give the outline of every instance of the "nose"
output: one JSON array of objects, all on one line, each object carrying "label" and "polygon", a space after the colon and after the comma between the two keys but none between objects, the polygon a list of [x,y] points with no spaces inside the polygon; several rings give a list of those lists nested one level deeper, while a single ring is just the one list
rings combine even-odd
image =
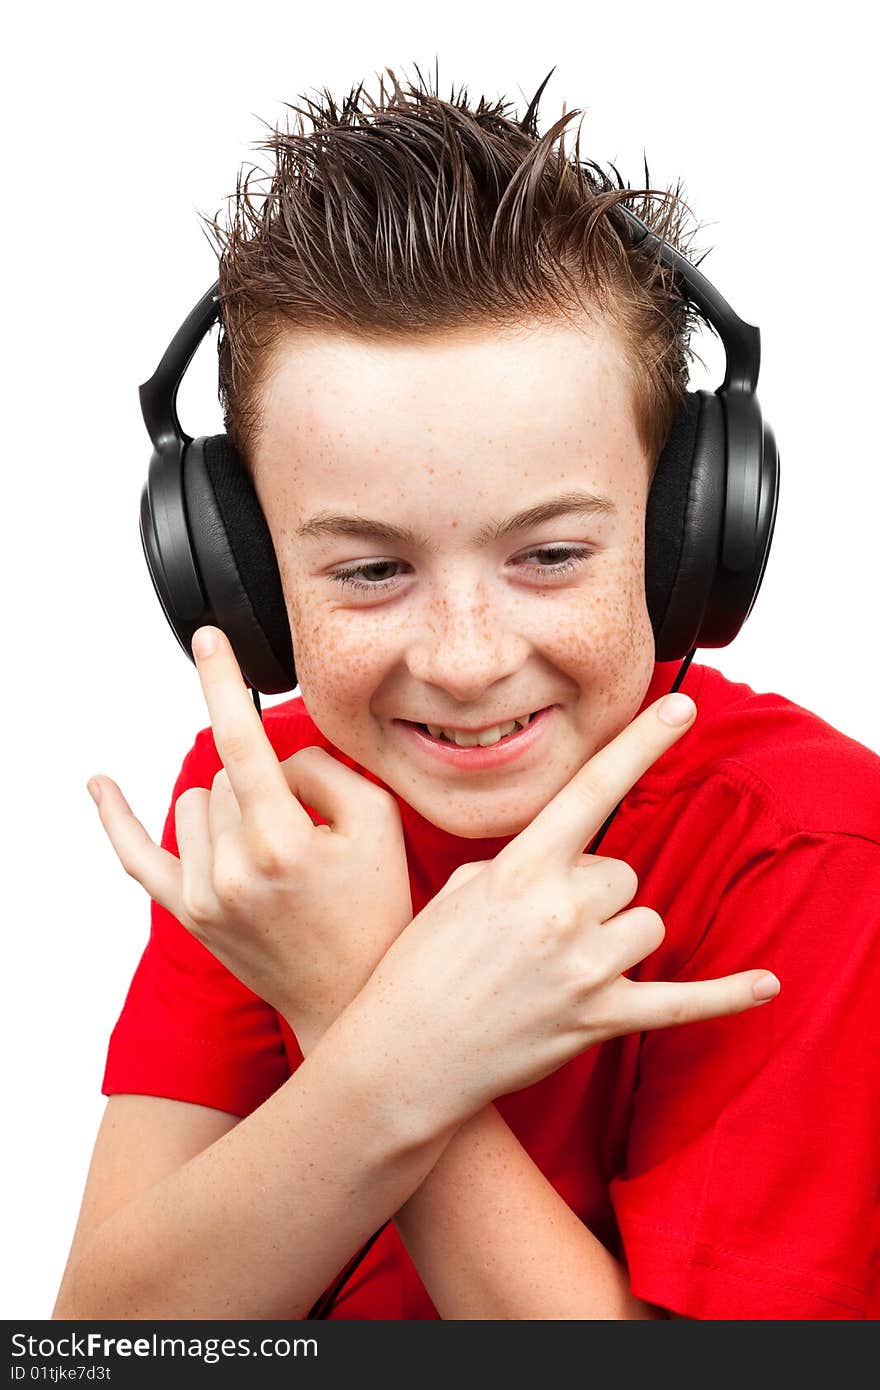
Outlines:
[{"label": "nose", "polygon": [[414,680],[439,687],[463,704],[476,704],[489,687],[518,670],[530,651],[529,641],[512,626],[502,604],[492,603],[482,585],[460,579],[447,585],[442,594],[435,597],[427,613],[421,615],[419,629],[407,647],[406,665]]}]

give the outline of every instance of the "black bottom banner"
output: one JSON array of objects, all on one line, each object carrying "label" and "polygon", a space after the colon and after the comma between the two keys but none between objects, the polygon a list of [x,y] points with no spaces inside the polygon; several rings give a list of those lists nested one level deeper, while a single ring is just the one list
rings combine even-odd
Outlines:
[{"label": "black bottom banner", "polygon": [[[558,1383],[569,1379],[567,1367],[596,1379],[596,1337],[581,1322],[439,1321],[144,1321],[68,1322],[60,1320],[6,1322],[7,1368],[0,1371],[0,1386],[67,1385],[78,1383],[115,1390],[171,1384],[189,1387],[243,1385],[259,1387],[340,1386],[349,1375],[352,1385],[377,1380],[420,1385],[424,1378],[461,1385],[509,1374],[515,1380]],[[678,1344],[682,1323],[642,1322],[636,1326],[660,1328]],[[637,1333],[626,1337],[626,1354],[628,1365],[643,1338]],[[658,1345],[645,1342],[655,1356]]]}]

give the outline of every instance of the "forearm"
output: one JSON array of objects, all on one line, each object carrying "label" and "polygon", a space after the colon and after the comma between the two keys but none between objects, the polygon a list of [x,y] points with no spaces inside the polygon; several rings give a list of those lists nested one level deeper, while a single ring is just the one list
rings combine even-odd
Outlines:
[{"label": "forearm", "polygon": [[394,1221],[440,1317],[450,1319],[647,1319],[663,1315],[631,1294],[625,1270],[581,1222],[532,1161],[494,1107],[488,1106],[464,1124],[450,1140],[433,1169],[396,1215]]},{"label": "forearm", "polygon": [[68,1319],[209,1318],[264,1319],[301,1317],[354,1252],[406,1200],[432,1166],[454,1129],[427,1133],[417,1122],[409,1126],[406,1101],[396,1092],[393,1062],[372,1070],[361,1049],[362,1037],[352,1038],[342,1025],[331,1029],[292,1076],[271,1098],[214,1144],[101,1223],[65,1281],[53,1316]]}]

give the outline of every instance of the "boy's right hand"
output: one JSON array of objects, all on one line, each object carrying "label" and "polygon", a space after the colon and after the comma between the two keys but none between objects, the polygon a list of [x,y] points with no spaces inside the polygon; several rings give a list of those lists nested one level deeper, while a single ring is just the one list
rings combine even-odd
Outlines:
[{"label": "boy's right hand", "polygon": [[459,1123],[497,1097],[537,1082],[574,1056],[614,1036],[737,1013],[766,1001],[752,992],[759,980],[778,990],[778,981],[760,968],[720,978],[682,983],[630,981],[624,974],[658,947],[666,932],[660,916],[647,906],[624,910],[639,888],[636,873],[625,861],[582,853],[619,800],[692,723],[695,709],[683,725],[673,727],[658,717],[662,699],[652,705],[586,763],[525,829],[492,860],[460,866],[439,893],[393,942],[348,1013],[371,1058],[389,1057],[406,1095],[426,1097],[426,1120],[433,1124]]}]

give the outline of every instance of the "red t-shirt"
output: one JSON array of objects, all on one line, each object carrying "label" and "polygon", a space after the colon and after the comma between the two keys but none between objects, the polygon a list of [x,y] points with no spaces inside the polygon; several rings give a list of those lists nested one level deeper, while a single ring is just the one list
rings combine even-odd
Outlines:
[{"label": "red t-shirt", "polygon": [[[775,692],[757,693],[710,667],[692,663],[681,687],[698,705],[696,724],[655,763],[627,795],[598,852],[628,861],[640,878],[634,904],[654,907],[667,925],[664,943],[629,975],[633,978],[690,981],[766,966],[783,982],[778,998],[746,1014],[617,1038],[576,1057],[543,1081],[496,1100],[498,1110],[537,1166],[592,1232],[628,1267],[633,1293],[654,1304],[696,1319],[856,1319],[880,1315],[880,757]],[[175,1098],[247,1116],[279,1087],[303,1059],[288,1026],[153,900],[150,936],[110,1040],[102,1093],[130,1092]],[[346,1319],[430,1319],[438,1316],[391,1222],[354,1274],[330,1315]],[[429,823],[399,798],[416,914],[462,862],[493,857],[508,840],[456,838]],[[324,738],[298,697],[264,711],[266,732],[280,760],[313,743],[378,782]],[[161,845],[177,854],[173,802],[189,786],[209,787],[220,764],[210,727],[199,732],[175,784]],[[658,663],[643,708],[669,689],[679,667]]]}]

